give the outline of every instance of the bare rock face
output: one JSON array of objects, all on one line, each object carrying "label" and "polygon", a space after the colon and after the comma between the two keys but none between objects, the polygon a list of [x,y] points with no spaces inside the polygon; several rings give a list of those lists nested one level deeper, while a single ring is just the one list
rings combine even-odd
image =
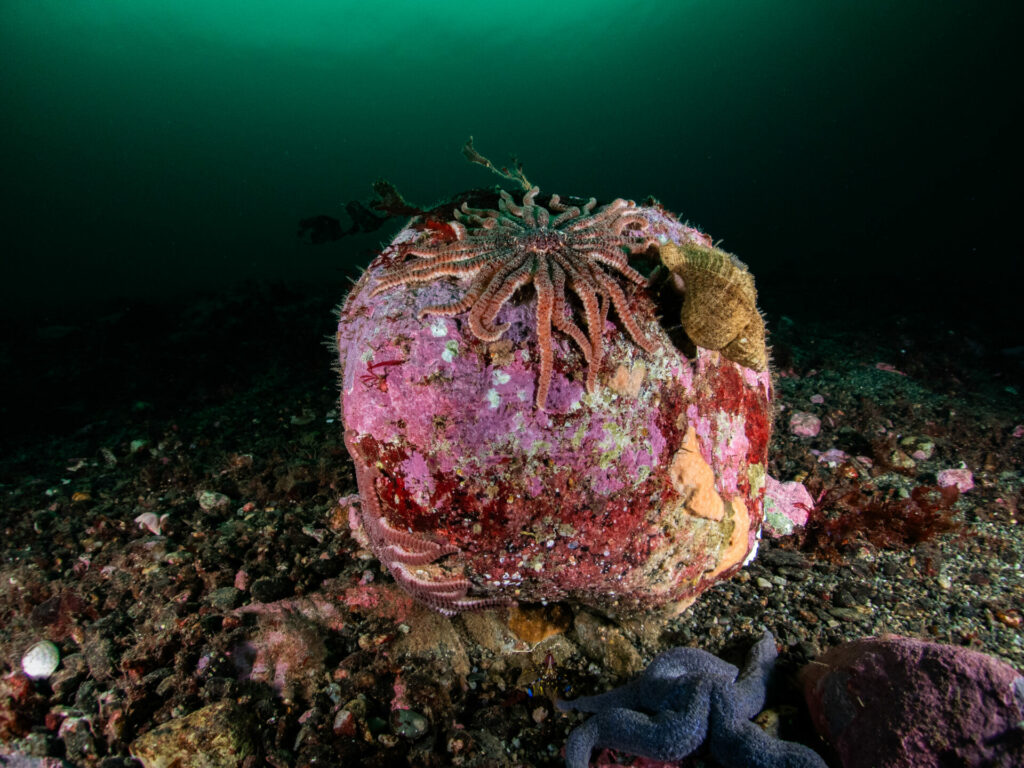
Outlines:
[{"label": "bare rock face", "polygon": [[942,766],[1024,766],[1024,678],[1017,670],[991,656],[968,649],[897,636],[861,639],[832,648],[802,671],[805,696],[816,727],[823,738],[834,747],[844,768],[938,768]]},{"label": "bare rock face", "polygon": [[573,206],[554,197],[541,206],[534,188],[519,205],[506,195],[491,209],[478,199],[441,218],[415,218],[371,264],[341,307],[337,338],[346,442],[356,466],[360,499],[350,516],[361,537],[411,595],[445,614],[504,603],[573,600],[615,615],[657,609],[679,613],[709,586],[735,572],[754,550],[761,530],[772,413],[770,374],[699,346],[687,356],[666,335],[642,278],[629,264],[629,255],[689,243],[710,249],[710,239],[661,209],[621,201]]}]

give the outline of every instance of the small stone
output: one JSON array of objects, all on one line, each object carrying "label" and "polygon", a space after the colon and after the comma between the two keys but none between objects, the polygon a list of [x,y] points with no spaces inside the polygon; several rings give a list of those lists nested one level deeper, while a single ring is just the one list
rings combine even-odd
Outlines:
[{"label": "small stone", "polygon": [[91,764],[98,756],[95,736],[92,731],[92,723],[90,717],[68,717],[59,725],[58,736],[65,746],[66,756],[76,761],[88,762]]},{"label": "small stone", "polygon": [[315,413],[309,408],[303,408],[300,414],[293,414],[290,418],[291,425],[296,426],[304,426],[313,422],[316,417]]},{"label": "small stone", "polygon": [[934,452],[935,444],[931,439],[921,436],[907,436],[900,441],[901,448],[914,459],[918,461],[922,461],[930,459]]},{"label": "small stone", "polygon": [[349,709],[342,709],[336,714],[332,730],[337,736],[354,737],[357,731],[357,718]]},{"label": "small stone", "polygon": [[617,626],[605,623],[589,612],[581,612],[575,619],[574,626],[577,640],[581,648],[587,656],[597,662],[610,673],[617,677],[626,677],[637,674],[643,667],[643,662],[638,652]]},{"label": "small stone", "polygon": [[292,585],[290,581],[283,577],[262,577],[253,582],[250,590],[254,600],[258,602],[271,602],[289,596],[292,591]]},{"label": "small stone", "polygon": [[223,587],[211,591],[207,596],[205,601],[214,608],[227,611],[236,608],[241,602],[242,596],[242,592],[238,589],[234,587]]},{"label": "small stone", "polygon": [[946,469],[939,472],[937,476],[938,484],[943,487],[956,486],[961,493],[971,490],[974,486],[973,475],[969,469],[963,468],[957,468],[955,469]]},{"label": "small stone", "polygon": [[82,652],[89,668],[90,676],[96,680],[103,681],[111,679],[115,676],[116,665],[114,660],[115,656],[113,645],[109,638],[98,636],[94,636],[89,638],[83,648]]},{"label": "small stone", "polygon": [[53,673],[48,682],[56,698],[61,701],[67,701],[75,692],[88,672],[84,657],[81,653],[73,653],[63,658],[61,667]]},{"label": "small stone", "polygon": [[765,512],[764,524],[769,536],[776,537],[792,534],[796,528],[806,525],[810,511],[816,506],[810,494],[802,483],[793,481],[783,483],[768,475],[766,480],[764,508]]},{"label": "small stone", "polygon": [[197,498],[200,508],[207,512],[223,509],[230,505],[230,498],[222,493],[206,490],[198,491]]},{"label": "small stone", "polygon": [[59,650],[53,642],[43,640],[33,645],[25,654],[22,659],[22,669],[27,676],[33,679],[47,679],[55,672],[60,662],[60,655]]},{"label": "small stone", "polygon": [[804,437],[813,437],[819,434],[821,426],[821,422],[818,417],[810,413],[797,411],[793,413],[790,419],[790,430],[793,435]]},{"label": "small stone", "polygon": [[916,463],[907,453],[900,449],[896,449],[889,455],[889,464],[896,469],[911,470],[916,467]]},{"label": "small stone", "polygon": [[757,577],[756,582],[759,588],[765,590],[773,590],[773,585],[769,580],[762,577]]},{"label": "small stone", "polygon": [[425,733],[429,725],[428,720],[422,715],[412,710],[406,709],[397,709],[392,714],[392,729],[396,735],[411,739],[417,738]]},{"label": "small stone", "polygon": [[130,753],[143,763],[144,768],[237,768],[255,751],[249,731],[250,724],[249,717],[244,709],[232,701],[226,700],[210,705],[183,717],[176,718],[156,727],[136,739],[130,746]]}]

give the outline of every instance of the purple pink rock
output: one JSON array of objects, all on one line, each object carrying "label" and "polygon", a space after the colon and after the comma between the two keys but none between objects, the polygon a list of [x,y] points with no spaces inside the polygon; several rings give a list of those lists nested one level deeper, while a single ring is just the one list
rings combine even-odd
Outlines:
[{"label": "purple pink rock", "polygon": [[953,469],[945,469],[938,472],[937,479],[939,486],[943,487],[956,486],[961,493],[971,490],[974,486],[973,475],[969,469],[961,468],[955,468]]},{"label": "purple pink rock", "polygon": [[790,422],[790,430],[793,435],[804,437],[813,437],[819,434],[821,427],[821,422],[819,418],[813,414],[806,412],[795,412],[791,415]]},{"label": "purple pink rock", "polygon": [[814,500],[804,485],[798,481],[780,482],[771,476],[767,476],[764,506],[764,529],[771,537],[779,537],[792,534],[796,529],[806,525],[810,513],[815,507]]},{"label": "purple pink rock", "polygon": [[1024,677],[1011,666],[988,655],[960,647],[927,642],[899,636],[885,636],[859,640],[837,646],[804,668],[802,675],[806,700],[813,720],[821,736],[834,747],[843,768],[938,768],[946,766],[1024,766]]},{"label": "purple pink rock", "polygon": [[[373,261],[342,305],[338,329],[343,421],[364,494],[373,493],[383,521],[369,536],[379,550],[403,532],[436,544],[401,543],[408,564],[415,555],[423,562],[395,577],[416,596],[419,584],[469,584],[471,596],[533,602],[571,599],[615,615],[659,607],[672,614],[685,609],[704,589],[735,572],[755,549],[763,518],[767,451],[772,419],[770,374],[745,368],[710,350],[680,351],[658,321],[659,310],[642,287],[630,296],[631,309],[644,334],[659,343],[654,355],[642,350],[611,314],[600,329],[604,347],[594,391],[586,391],[587,363],[576,344],[564,334],[553,332],[554,370],[544,410],[535,404],[539,364],[535,293],[530,289],[501,308],[494,324],[510,326],[498,342],[481,342],[466,326],[464,315],[419,317],[422,309],[458,300],[466,287],[453,277],[372,294],[382,275],[393,269],[399,245],[424,237],[446,237],[443,222],[419,217]],[[711,241],[659,207],[640,207],[646,233],[666,242]],[[447,591],[434,588],[424,601],[436,607]],[[456,611],[468,604],[456,594]]]}]

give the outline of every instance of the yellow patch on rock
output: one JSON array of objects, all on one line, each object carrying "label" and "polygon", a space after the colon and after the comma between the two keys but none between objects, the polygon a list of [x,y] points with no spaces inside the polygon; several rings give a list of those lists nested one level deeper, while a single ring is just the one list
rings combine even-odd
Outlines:
[{"label": "yellow patch on rock", "polygon": [[725,505],[730,509],[733,528],[727,545],[723,551],[718,563],[714,570],[708,574],[708,579],[714,579],[723,572],[742,562],[747,557],[750,526],[750,517],[744,502],[739,498],[734,498]]},{"label": "yellow patch on rock", "polygon": [[509,629],[519,638],[528,643],[535,644],[555,635],[561,634],[568,630],[572,623],[572,614],[561,605],[548,605],[535,607],[517,606],[510,609],[508,624]]},{"label": "yellow patch on rock", "polygon": [[725,516],[725,506],[715,487],[714,471],[701,455],[695,430],[692,425],[687,428],[681,447],[674,456],[669,471],[670,481],[677,492],[685,499],[684,508],[689,514],[714,521],[722,521]]}]

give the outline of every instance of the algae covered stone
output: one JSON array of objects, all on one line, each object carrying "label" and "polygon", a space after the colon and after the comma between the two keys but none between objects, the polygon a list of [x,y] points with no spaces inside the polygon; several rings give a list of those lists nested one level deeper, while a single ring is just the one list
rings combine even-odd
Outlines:
[{"label": "algae covered stone", "polygon": [[[521,205],[487,197],[460,198],[431,214],[415,218],[372,263],[341,306],[337,336],[346,440],[356,465],[361,501],[351,517],[371,548],[405,588],[430,606],[447,613],[509,601],[539,602],[570,599],[616,615],[659,607],[669,613],[681,610],[707,587],[735,571],[752,552],[761,529],[771,413],[771,376],[698,346],[685,355],[660,323],[658,307],[632,264],[668,244],[710,244],[710,239],[658,207],[616,201],[606,206],[540,198],[533,189]],[[557,222],[576,222],[592,241],[607,227],[619,253],[581,246],[566,257],[550,229]],[[480,281],[477,260],[502,251],[508,271],[535,270],[508,282],[497,271],[490,282]],[[502,216],[516,218],[516,226],[502,227]]]}]

